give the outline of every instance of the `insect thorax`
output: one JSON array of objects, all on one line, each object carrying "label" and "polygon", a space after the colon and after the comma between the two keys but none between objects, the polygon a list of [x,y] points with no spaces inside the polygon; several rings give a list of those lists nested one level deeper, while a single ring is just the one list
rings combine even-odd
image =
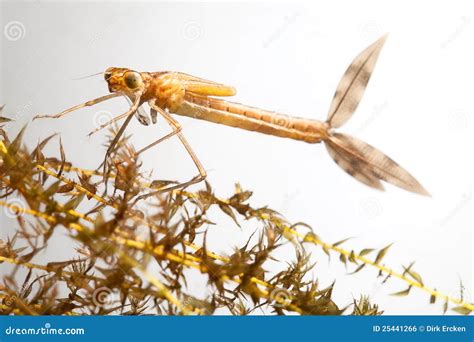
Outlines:
[{"label": "insect thorax", "polygon": [[170,110],[172,112],[176,110],[182,103],[184,99],[185,93],[185,87],[181,80],[174,78],[172,74],[165,74],[156,77],[153,82],[153,87],[155,102],[161,108]]}]

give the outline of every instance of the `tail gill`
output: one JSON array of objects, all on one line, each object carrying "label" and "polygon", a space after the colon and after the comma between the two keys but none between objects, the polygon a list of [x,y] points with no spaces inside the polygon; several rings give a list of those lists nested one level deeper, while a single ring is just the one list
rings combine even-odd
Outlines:
[{"label": "tail gill", "polygon": [[369,186],[380,190],[384,189],[382,181],[388,182],[405,190],[423,195],[430,195],[417,180],[408,172],[386,155],[372,146],[360,140],[345,134],[334,132],[334,129],[340,127],[349,120],[359,104],[386,38],[384,36],[367,48],[356,57],[343,76],[338,86],[332,102],[327,121],[329,128],[328,135],[324,140],[327,150],[336,163],[346,172],[361,182]]}]

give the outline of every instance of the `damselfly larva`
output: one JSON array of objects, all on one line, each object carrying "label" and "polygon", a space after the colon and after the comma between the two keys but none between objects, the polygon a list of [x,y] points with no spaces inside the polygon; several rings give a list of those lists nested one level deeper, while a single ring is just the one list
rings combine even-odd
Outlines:
[{"label": "damselfly larva", "polygon": [[[309,119],[299,118],[215,98],[235,95],[235,88],[178,72],[139,72],[126,68],[111,67],[105,71],[104,76],[111,94],[89,101],[66,110],[56,115],[39,115],[34,118],[58,118],[80,108],[93,105],[118,96],[124,96],[132,102],[131,107],[124,113],[107,122],[91,133],[103,128],[121,119],[127,118],[107,152],[106,158],[134,114],[144,126],[156,122],[157,114],[161,115],[172,128],[172,132],[138,151],[139,154],[176,134],[199,170],[199,175],[186,182],[169,186],[139,197],[144,198],[162,192],[184,187],[203,180],[206,176],[206,172],[182,133],[180,124],[169,114],[176,114],[270,135],[298,140],[308,143],[324,143],[330,155],[339,166],[349,174],[361,182],[373,188],[383,190],[382,180],[409,191],[424,195],[430,195],[417,180],[389,157],[370,145],[346,134],[334,132],[349,120],[359,104],[386,38],[385,35],[360,53],[353,61],[343,76],[336,90],[326,122]],[[151,109],[149,115],[145,114],[140,106],[147,102]]]}]

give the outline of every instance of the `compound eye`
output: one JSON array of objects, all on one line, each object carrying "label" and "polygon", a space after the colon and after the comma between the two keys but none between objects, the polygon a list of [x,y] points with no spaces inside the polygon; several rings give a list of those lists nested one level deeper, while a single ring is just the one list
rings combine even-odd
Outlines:
[{"label": "compound eye", "polygon": [[141,76],[136,72],[126,72],[124,75],[124,81],[128,88],[133,89],[137,88],[141,83]]}]

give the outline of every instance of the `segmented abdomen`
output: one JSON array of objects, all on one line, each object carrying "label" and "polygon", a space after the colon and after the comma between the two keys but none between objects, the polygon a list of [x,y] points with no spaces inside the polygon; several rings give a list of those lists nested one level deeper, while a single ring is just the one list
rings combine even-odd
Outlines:
[{"label": "segmented abdomen", "polygon": [[326,137],[327,129],[326,124],[318,121],[295,117],[283,114],[218,99],[195,95],[187,93],[184,100],[198,106],[191,109],[195,112],[191,115],[187,115],[183,110],[179,110],[178,114],[189,116],[230,126],[272,135],[304,141],[310,143],[315,143],[320,141]]}]

